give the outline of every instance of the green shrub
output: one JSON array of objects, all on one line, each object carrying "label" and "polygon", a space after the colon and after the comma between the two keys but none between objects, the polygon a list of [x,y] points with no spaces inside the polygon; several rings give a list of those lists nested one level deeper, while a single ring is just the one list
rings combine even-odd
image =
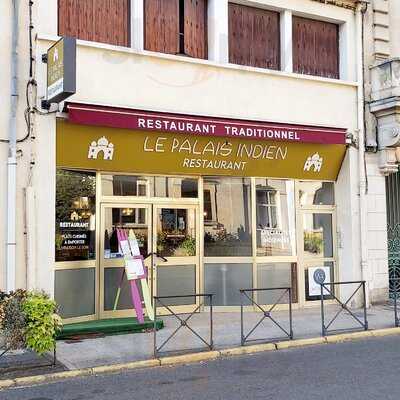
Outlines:
[{"label": "green shrub", "polygon": [[61,327],[61,319],[57,314],[57,305],[49,296],[41,292],[29,292],[19,289],[17,291],[8,293],[0,292],[0,330],[1,346],[6,350],[12,350],[25,348],[29,348],[40,354],[54,349],[56,334]]},{"label": "green shrub", "polygon": [[57,314],[57,306],[55,302],[48,297],[45,293],[33,292],[28,294],[27,298],[22,304],[22,310],[25,316],[26,322],[25,337],[26,347],[33,350],[39,354],[43,354],[47,351],[53,350],[55,346],[55,338],[58,331],[61,327],[61,319]]},{"label": "green shrub", "polygon": [[187,236],[181,244],[181,246],[185,251],[187,256],[194,256],[196,253],[196,239],[189,236]]},{"label": "green shrub", "polygon": [[16,291],[8,293],[2,292],[0,294],[0,330],[2,338],[2,346],[6,349],[13,350],[25,347],[25,334],[26,322],[24,313],[22,311],[22,305],[26,298],[28,292],[20,289]]}]

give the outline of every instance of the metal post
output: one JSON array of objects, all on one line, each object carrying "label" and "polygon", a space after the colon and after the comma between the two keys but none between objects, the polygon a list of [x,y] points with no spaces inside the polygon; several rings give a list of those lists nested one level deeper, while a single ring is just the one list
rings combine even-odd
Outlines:
[{"label": "metal post", "polygon": [[154,312],[153,331],[153,348],[154,358],[157,358],[157,340],[156,336],[157,328],[157,302],[156,297],[153,297],[153,308]]},{"label": "metal post", "polygon": [[321,311],[322,329],[322,336],[325,336],[325,326],[324,309],[324,303],[323,288],[323,284],[320,284],[321,292]]},{"label": "metal post", "polygon": [[57,362],[56,359],[56,343],[55,343],[53,351],[53,362],[52,366],[55,367]]},{"label": "metal post", "polygon": [[213,348],[213,294],[211,294],[209,295],[210,299],[210,350],[214,349]]},{"label": "metal post", "polygon": [[367,312],[366,295],[366,283],[364,280],[362,283],[363,290],[363,294],[364,310],[364,329],[367,330],[368,330]]},{"label": "metal post", "polygon": [[241,289],[240,293],[241,307],[241,344],[243,347],[245,343],[244,338],[244,330],[243,313],[243,292]]},{"label": "metal post", "polygon": [[289,298],[289,314],[290,334],[290,339],[293,339],[293,334],[292,317],[292,289],[290,288],[288,288]]},{"label": "metal post", "polygon": [[397,294],[398,296],[397,287],[397,282],[395,282],[394,288],[394,304],[395,322],[395,327],[399,327],[399,322],[397,306]]}]

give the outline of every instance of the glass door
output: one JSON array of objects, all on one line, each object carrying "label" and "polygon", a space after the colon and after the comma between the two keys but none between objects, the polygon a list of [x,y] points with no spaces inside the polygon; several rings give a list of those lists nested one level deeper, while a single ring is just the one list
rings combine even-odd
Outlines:
[{"label": "glass door", "polygon": [[[166,296],[194,294],[199,292],[199,246],[198,223],[198,207],[194,205],[187,205],[165,204],[166,205],[125,203],[123,204],[102,204],[101,209],[100,283],[100,318],[123,317],[130,317],[135,316],[129,283],[126,277],[123,258],[118,245],[117,229],[121,229],[129,236],[134,236],[137,240],[140,253],[145,259],[145,264],[148,269],[148,279],[151,295]],[[192,310],[196,304],[196,298],[177,298],[162,301],[167,305],[173,307],[175,312],[184,312]],[[158,307],[158,313],[166,312],[162,307]],[[138,284],[139,292],[142,284]]]},{"label": "glass door", "polygon": [[[312,212],[308,211],[301,212],[302,232],[302,249],[304,273],[305,301],[307,302],[321,300],[320,288],[319,281],[327,283],[335,281],[336,272],[335,269],[335,244],[334,213],[325,211]],[[324,298],[328,299],[333,298],[326,292]]]},{"label": "glass door", "polygon": [[[157,255],[154,259],[154,265],[152,277],[153,292],[160,296],[169,296],[199,293],[199,245],[198,222],[198,206],[192,205],[162,204],[164,205],[153,205],[153,252]],[[163,300],[164,304],[172,307],[175,312],[186,312],[195,308],[196,298],[176,298]],[[157,312],[163,312],[162,308]]]},{"label": "glass door", "polygon": [[[121,229],[129,236],[134,236],[137,241],[140,253],[145,258],[151,251],[152,246],[151,239],[152,237],[151,232],[152,228],[151,205],[126,203],[128,204],[103,204],[101,208],[101,221],[100,276],[100,297],[99,301],[100,318],[121,317],[131,317],[136,315],[133,307],[130,288],[125,272],[123,255],[120,252],[117,234],[117,229]],[[145,261],[147,268],[151,267],[148,257]],[[138,284],[139,291],[141,291],[141,284]]]}]

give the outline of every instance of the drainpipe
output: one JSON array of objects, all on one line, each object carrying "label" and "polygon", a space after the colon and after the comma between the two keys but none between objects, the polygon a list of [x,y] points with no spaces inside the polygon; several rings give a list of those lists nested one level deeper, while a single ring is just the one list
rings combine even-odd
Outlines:
[{"label": "drainpipe", "polygon": [[9,125],[9,147],[7,167],[7,238],[6,265],[6,291],[16,290],[16,198],[17,194],[16,189],[16,175],[17,165],[16,150],[17,134],[17,122],[16,118],[18,101],[18,78],[17,74],[18,68],[18,38],[19,6],[19,0],[12,0],[12,41],[11,64],[11,107]]},{"label": "drainpipe", "polygon": [[367,231],[367,185],[365,159],[365,119],[364,96],[364,48],[363,44],[364,38],[364,14],[367,9],[367,3],[363,1],[358,3],[356,13],[357,39],[357,78],[358,82],[357,97],[358,131],[358,151],[359,173],[359,196],[360,232],[360,255],[361,279],[366,281],[366,306],[370,307],[370,283],[368,267]]}]

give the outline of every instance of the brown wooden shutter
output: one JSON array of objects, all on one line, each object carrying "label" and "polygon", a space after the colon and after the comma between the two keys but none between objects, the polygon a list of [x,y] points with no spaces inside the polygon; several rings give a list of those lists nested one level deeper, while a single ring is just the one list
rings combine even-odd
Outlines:
[{"label": "brown wooden shutter", "polygon": [[229,3],[229,61],[232,63],[270,69],[280,69],[280,20],[279,13],[271,11]]},{"label": "brown wooden shutter", "polygon": [[299,73],[338,79],[339,77],[339,30],[337,24],[297,17],[293,17],[293,71]]},{"label": "brown wooden shutter", "polygon": [[144,10],[145,20],[144,32],[145,38],[144,45],[146,50],[172,54],[179,54],[179,0],[145,0],[145,6]]},{"label": "brown wooden shutter", "polygon": [[130,0],[58,0],[58,34],[61,36],[71,36],[79,39],[104,43],[123,46],[130,46]]},{"label": "brown wooden shutter", "polygon": [[184,53],[192,57],[204,59],[208,58],[207,45],[207,0],[184,0]]}]

